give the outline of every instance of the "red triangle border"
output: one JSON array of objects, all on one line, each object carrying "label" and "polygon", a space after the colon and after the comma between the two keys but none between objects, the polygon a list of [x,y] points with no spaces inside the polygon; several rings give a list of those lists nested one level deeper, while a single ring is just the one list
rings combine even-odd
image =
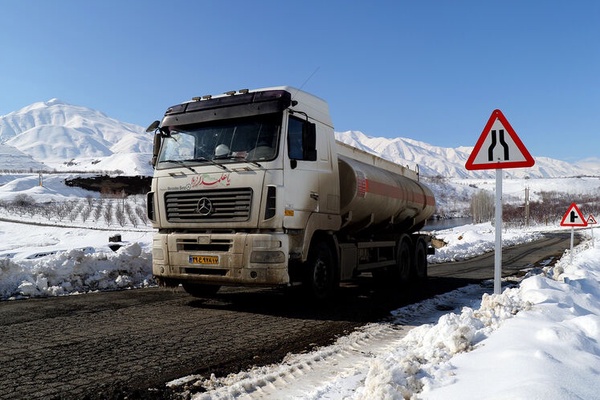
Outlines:
[{"label": "red triangle border", "polygon": [[[502,112],[498,108],[492,112],[492,113],[481,134],[472,152],[464,167],[468,170],[500,169],[507,168],[517,168],[530,167],[534,165],[535,161]],[[498,118],[526,160],[521,161],[517,161],[495,162],[474,164],[475,160],[481,149],[490,131],[492,126]]]}]

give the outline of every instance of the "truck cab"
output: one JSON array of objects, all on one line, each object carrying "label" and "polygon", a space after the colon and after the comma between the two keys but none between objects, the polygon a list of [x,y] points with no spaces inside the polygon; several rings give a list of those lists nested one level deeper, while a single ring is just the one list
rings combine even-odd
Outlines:
[{"label": "truck cab", "polygon": [[204,96],[168,108],[161,122],[153,124],[149,129],[155,132],[153,162],[155,170],[151,191],[148,195],[148,215],[157,231],[153,243],[153,273],[162,284],[173,285],[181,283],[188,292],[199,295],[215,292],[222,285],[287,285],[304,279],[302,272],[295,272],[293,267],[307,261],[313,240],[320,232],[337,231],[341,226],[338,163],[334,152],[335,140],[327,103],[317,97],[294,88],[284,86],[266,89],[233,91],[217,96]]}]

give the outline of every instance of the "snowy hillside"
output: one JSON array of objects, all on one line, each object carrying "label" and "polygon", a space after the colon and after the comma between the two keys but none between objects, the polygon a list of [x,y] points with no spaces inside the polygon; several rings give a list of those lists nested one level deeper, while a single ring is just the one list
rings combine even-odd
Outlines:
[{"label": "snowy hillside", "polygon": [[[89,171],[122,171],[127,175],[152,175],[152,170],[149,164],[152,148],[152,138],[142,127],[118,121],[98,111],[83,107],[67,104],[56,99],[45,102],[35,103],[20,110],[0,117],[0,142],[6,146],[7,153],[11,146],[35,160],[29,168],[38,169],[41,161],[50,168],[60,171],[80,170]],[[1,157],[0,167],[7,162],[6,157]]]},{"label": "snowy hillside", "polygon": [[35,160],[30,156],[11,146],[0,144],[0,171],[25,171],[29,170],[34,171],[46,170],[50,168],[42,163]]}]

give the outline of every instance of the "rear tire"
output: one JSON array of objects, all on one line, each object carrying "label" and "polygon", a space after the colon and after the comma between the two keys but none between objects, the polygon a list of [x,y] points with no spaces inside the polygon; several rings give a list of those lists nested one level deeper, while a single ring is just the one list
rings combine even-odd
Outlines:
[{"label": "rear tire", "polygon": [[189,294],[194,297],[201,298],[211,297],[215,295],[221,287],[218,285],[213,285],[201,284],[185,282],[182,285],[185,291]]},{"label": "rear tire", "polygon": [[397,251],[396,268],[395,275],[396,273],[396,281],[400,286],[404,286],[410,282],[412,277],[412,270],[413,266],[412,259],[412,245],[410,236],[406,235],[402,235],[398,243]]},{"label": "rear tire", "polygon": [[418,238],[415,244],[414,261],[414,270],[416,279],[421,282],[426,280],[428,276],[427,265],[428,267],[427,256],[427,243],[422,237]]},{"label": "rear tire", "polygon": [[402,235],[396,244],[396,263],[384,269],[376,270],[372,272],[375,282],[376,288],[381,291],[384,295],[392,300],[397,299],[399,296],[404,297],[410,287],[410,283],[413,277],[413,266],[412,262],[413,252],[412,244],[410,236],[406,235]]}]

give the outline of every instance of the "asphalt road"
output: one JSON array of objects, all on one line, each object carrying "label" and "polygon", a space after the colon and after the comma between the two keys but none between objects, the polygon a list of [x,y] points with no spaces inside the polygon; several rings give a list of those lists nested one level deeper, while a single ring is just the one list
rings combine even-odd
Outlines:
[{"label": "asphalt road", "polygon": [[[297,294],[276,290],[225,289],[214,299],[195,299],[180,290],[148,289],[100,293],[64,297],[0,302],[0,399],[152,399],[171,398],[172,394],[164,387],[166,382],[189,374],[222,375],[252,366],[279,362],[288,352],[299,352],[330,343],[337,337],[348,333],[357,327],[389,315],[390,310],[470,283],[493,278],[493,253],[466,262],[432,265],[429,270],[430,277],[427,287],[393,297],[381,295],[370,286],[370,280],[358,285],[344,285],[337,300],[325,306],[310,304]],[[504,275],[542,263],[550,263],[569,247],[570,234],[552,234],[540,241],[503,250]]]},{"label": "asphalt road", "polygon": [[[562,256],[565,250],[570,248],[570,233],[566,232],[546,233],[543,239],[527,244],[505,248],[502,252],[502,276],[514,275],[518,271],[548,263],[552,263]],[[444,278],[484,280],[494,278],[494,252],[490,252],[472,259],[465,261],[441,264],[431,264],[428,269],[429,277]]]}]

